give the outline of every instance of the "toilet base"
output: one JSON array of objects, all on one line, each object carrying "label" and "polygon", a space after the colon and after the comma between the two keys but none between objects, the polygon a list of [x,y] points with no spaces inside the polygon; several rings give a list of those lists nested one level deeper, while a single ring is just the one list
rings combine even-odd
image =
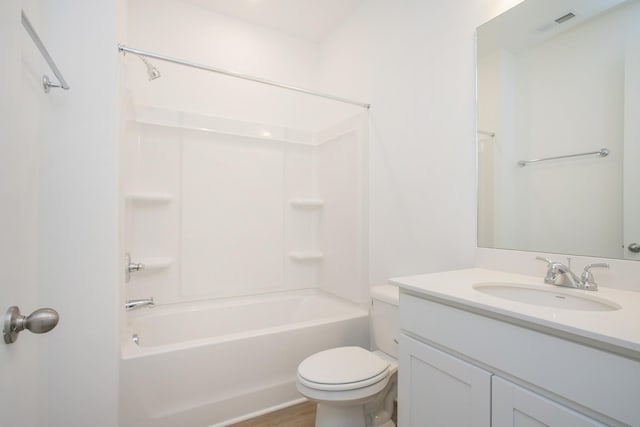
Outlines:
[{"label": "toilet base", "polygon": [[[350,406],[335,406],[318,403],[315,423],[315,427],[366,427],[364,411],[364,405]],[[381,424],[372,424],[376,427],[396,427],[396,425],[392,420],[388,420]]]},{"label": "toilet base", "polygon": [[335,406],[318,403],[316,417],[315,427],[365,427],[364,405],[348,406]]},{"label": "toilet base", "polygon": [[391,418],[392,417],[394,401],[397,391],[397,374],[394,374],[391,380],[381,392],[368,401],[361,401],[361,404],[336,405],[336,402],[318,402],[316,416],[315,427],[397,427]]}]

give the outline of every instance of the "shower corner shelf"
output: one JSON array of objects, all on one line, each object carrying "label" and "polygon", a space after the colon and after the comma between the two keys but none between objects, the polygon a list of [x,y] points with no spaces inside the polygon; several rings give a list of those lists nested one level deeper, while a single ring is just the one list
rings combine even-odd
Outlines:
[{"label": "shower corner shelf", "polygon": [[166,204],[171,202],[173,198],[173,195],[169,193],[149,192],[136,192],[132,193],[128,193],[125,198],[135,204]]},{"label": "shower corner shelf", "polygon": [[324,257],[323,252],[309,251],[293,251],[289,253],[289,258],[295,261],[321,261]]},{"label": "shower corner shelf", "polygon": [[320,199],[294,199],[290,200],[291,207],[304,208],[310,208],[319,209],[324,206],[324,200]]},{"label": "shower corner shelf", "polygon": [[140,261],[144,266],[145,271],[152,271],[169,268],[173,263],[173,259],[169,257],[147,257],[140,260]]}]

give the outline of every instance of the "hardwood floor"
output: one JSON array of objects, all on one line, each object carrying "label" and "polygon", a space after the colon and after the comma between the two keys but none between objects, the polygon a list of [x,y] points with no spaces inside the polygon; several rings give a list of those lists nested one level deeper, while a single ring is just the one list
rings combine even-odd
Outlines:
[{"label": "hardwood floor", "polygon": [[[306,402],[300,404],[242,422],[233,425],[232,427],[315,427],[316,404],[312,402]],[[393,421],[397,423],[397,406],[394,402],[394,408]]]},{"label": "hardwood floor", "polygon": [[296,405],[242,422],[233,425],[233,427],[314,427],[315,423],[316,404],[312,402],[307,402]]}]

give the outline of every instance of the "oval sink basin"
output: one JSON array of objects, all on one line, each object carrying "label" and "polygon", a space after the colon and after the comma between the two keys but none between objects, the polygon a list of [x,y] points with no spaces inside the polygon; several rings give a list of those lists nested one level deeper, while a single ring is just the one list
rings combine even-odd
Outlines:
[{"label": "oval sink basin", "polygon": [[620,305],[616,303],[602,298],[595,295],[588,295],[578,294],[568,289],[551,287],[546,289],[532,285],[513,283],[497,283],[489,282],[487,283],[477,283],[473,285],[474,289],[489,295],[504,299],[527,304],[571,310],[596,311],[611,311],[621,309]]}]

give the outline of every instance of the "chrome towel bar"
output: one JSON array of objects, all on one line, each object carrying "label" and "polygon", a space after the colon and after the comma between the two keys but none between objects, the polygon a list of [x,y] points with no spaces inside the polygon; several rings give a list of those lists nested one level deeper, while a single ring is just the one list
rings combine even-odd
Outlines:
[{"label": "chrome towel bar", "polygon": [[604,148],[598,151],[582,153],[566,155],[535,159],[527,160],[522,160],[518,161],[518,166],[523,167],[527,165],[527,164],[540,162],[552,160],[563,159],[578,157],[584,156],[595,155],[601,157],[605,157],[609,155],[610,151],[608,149]]},{"label": "chrome towel bar", "polygon": [[70,88],[58,68],[31,24],[23,9],[21,12],[22,24],[25,29],[44,58],[60,83],[55,83],[51,82],[48,76],[44,74],[42,81],[45,93],[48,93],[52,87],[57,88],[61,88],[67,90]]}]

